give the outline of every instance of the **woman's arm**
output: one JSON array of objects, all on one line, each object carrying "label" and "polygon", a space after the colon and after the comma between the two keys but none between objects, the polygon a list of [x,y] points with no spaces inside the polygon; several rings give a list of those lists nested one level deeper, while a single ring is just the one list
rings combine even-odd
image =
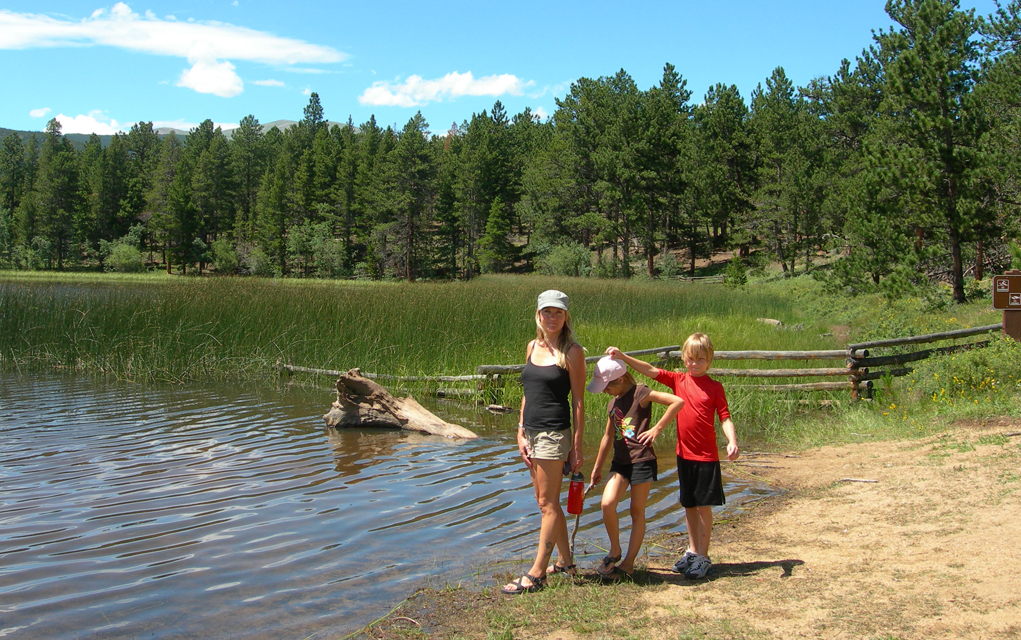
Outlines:
[{"label": "woman's arm", "polygon": [[590,477],[590,486],[596,486],[602,481],[602,467],[612,447],[614,427],[610,418],[608,418],[606,429],[600,443],[600,445]]},{"label": "woman's arm", "polygon": [[529,449],[527,440],[525,436],[523,425],[523,416],[526,400],[523,395],[522,399],[521,410],[519,416],[519,423],[516,431],[517,437],[517,444],[519,452],[527,467],[531,469],[532,465],[530,457],[531,452]]},{"label": "woman's arm", "polygon": [[674,420],[684,404],[684,399],[672,394],[654,391],[650,391],[646,399],[650,402],[655,402],[667,406],[667,410],[658,422],[653,427],[637,436],[636,439],[643,444],[650,447],[663,429]]},{"label": "woman's arm", "polygon": [[576,344],[571,347],[567,355],[567,358],[571,389],[572,414],[574,430],[574,441],[569,460],[571,472],[579,472],[583,462],[582,451],[583,434],[585,418],[584,409],[584,394],[586,379],[586,367],[582,347]]},{"label": "woman's arm", "polygon": [[661,370],[644,361],[639,360],[627,355],[616,347],[611,346],[607,348],[606,352],[611,358],[623,361],[629,366],[637,372],[647,377],[655,379],[659,374]]},{"label": "woman's arm", "polygon": [[[529,450],[523,427],[526,399],[523,394],[519,415],[519,419],[517,431],[517,443],[519,452],[526,465],[530,469],[532,467]],[[528,362],[534,345],[534,341],[530,341],[526,349],[526,362]]]}]

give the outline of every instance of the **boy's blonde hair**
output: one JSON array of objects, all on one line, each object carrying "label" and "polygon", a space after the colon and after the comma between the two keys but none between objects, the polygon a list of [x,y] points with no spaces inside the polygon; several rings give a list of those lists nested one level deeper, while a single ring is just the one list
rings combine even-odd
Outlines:
[{"label": "boy's blonde hair", "polygon": [[712,364],[714,356],[714,348],[710,339],[706,334],[700,333],[694,333],[687,338],[682,347],[682,353],[684,357],[692,356],[697,357],[703,355],[707,358],[707,370]]}]

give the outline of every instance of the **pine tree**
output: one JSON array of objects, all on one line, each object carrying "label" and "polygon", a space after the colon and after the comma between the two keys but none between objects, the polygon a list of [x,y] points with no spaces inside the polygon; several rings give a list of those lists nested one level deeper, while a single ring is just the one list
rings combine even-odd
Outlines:
[{"label": "pine tree", "polygon": [[63,269],[66,260],[70,257],[74,215],[84,206],[79,181],[80,176],[77,158],[73,146],[61,133],[61,126],[56,119],[52,119],[47,126],[39,162],[39,174],[35,186],[38,208],[38,233],[47,240],[58,269]]},{"label": "pine tree", "polygon": [[973,10],[960,12],[958,0],[890,0],[885,8],[899,28],[878,33],[876,39],[883,53],[887,80],[884,95],[885,139],[872,148],[875,170],[882,173],[892,186],[909,194],[914,210],[910,215],[923,227],[931,227],[944,233],[950,248],[953,297],[958,304],[965,302],[963,255],[962,248],[990,212],[975,202],[976,177],[982,166],[978,145],[985,128],[980,109],[974,106],[974,90],[978,74],[979,53],[975,39],[977,24]]},{"label": "pine tree", "polygon": [[496,196],[488,214],[485,233],[479,243],[479,262],[484,273],[497,273],[505,270],[512,265],[516,254],[516,249],[509,239],[511,224],[507,209],[499,197]]}]

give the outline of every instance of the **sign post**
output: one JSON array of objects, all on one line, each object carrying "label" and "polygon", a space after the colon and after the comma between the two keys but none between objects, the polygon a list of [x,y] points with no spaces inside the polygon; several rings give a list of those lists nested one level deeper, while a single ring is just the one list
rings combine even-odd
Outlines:
[{"label": "sign post", "polygon": [[994,276],[993,281],[993,305],[995,309],[1003,310],[1003,334],[1021,343],[1021,271],[1013,269],[1000,276]]}]

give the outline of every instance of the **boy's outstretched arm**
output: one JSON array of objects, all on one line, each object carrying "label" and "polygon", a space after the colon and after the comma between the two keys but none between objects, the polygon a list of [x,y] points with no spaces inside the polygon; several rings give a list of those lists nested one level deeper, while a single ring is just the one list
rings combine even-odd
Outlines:
[{"label": "boy's outstretched arm", "polygon": [[634,370],[644,376],[654,379],[659,375],[660,370],[647,362],[639,360],[627,355],[616,347],[612,346],[607,348],[605,353],[612,358],[623,361]]},{"label": "boy's outstretched arm", "polygon": [[727,448],[727,458],[731,461],[737,460],[740,454],[736,434],[736,430],[733,422],[728,418],[722,422],[721,427],[728,441]]}]

